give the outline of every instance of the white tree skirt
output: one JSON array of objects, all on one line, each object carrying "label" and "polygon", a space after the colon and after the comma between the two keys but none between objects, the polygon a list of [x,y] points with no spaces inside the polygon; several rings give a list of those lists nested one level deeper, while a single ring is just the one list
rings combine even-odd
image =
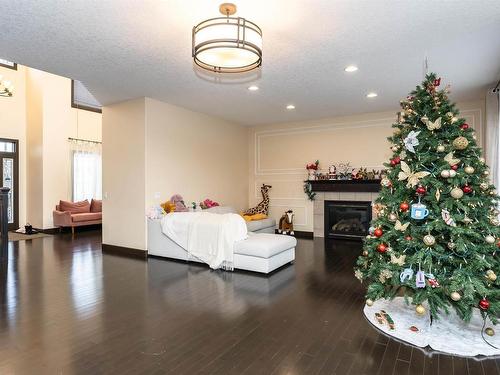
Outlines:
[{"label": "white tree skirt", "polygon": [[[393,300],[376,300],[372,307],[365,305],[364,313],[368,320],[377,328],[388,335],[422,348],[428,346],[435,350],[455,355],[466,356],[472,356],[483,355],[487,356],[500,355],[500,349],[496,349],[488,345],[481,336],[483,321],[479,309],[474,309],[473,317],[469,323],[464,323],[457,315],[454,309],[450,308],[449,316],[443,312],[438,319],[434,319],[431,326],[428,306],[424,304],[427,313],[421,316],[415,313],[415,305],[407,305],[402,297],[398,297]],[[490,327],[495,330],[495,335],[491,337],[484,333],[484,338],[495,347],[500,348],[500,327],[494,326],[488,318],[485,328]],[[395,330],[390,330],[388,324],[380,324],[374,315],[384,309],[390,316],[394,322]],[[419,332],[410,331],[411,325],[417,327]]]}]

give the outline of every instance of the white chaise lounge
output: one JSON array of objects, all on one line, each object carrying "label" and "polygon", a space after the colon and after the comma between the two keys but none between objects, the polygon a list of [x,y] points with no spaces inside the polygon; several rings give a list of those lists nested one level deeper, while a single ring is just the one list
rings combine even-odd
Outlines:
[{"label": "white chaise lounge", "polygon": [[[249,238],[245,240],[236,242],[234,248],[234,267],[238,269],[263,273],[269,273],[286,264],[294,261],[295,257],[295,249],[297,241],[294,237],[267,233],[257,233],[249,232]],[[155,219],[148,219],[148,255],[164,257],[183,260],[188,260],[188,253],[181,247],[162,232],[161,225],[161,220]]]}]

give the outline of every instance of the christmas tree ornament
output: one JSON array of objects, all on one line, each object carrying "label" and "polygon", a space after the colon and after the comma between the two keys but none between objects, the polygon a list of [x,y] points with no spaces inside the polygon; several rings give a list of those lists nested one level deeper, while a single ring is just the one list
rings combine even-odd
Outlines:
[{"label": "christmas tree ornament", "polygon": [[403,283],[412,279],[413,277],[414,272],[412,268],[407,268],[403,270],[400,275],[400,281]]},{"label": "christmas tree ornament", "polygon": [[436,201],[439,202],[441,195],[441,191],[440,189],[436,189],[435,196]]},{"label": "christmas tree ornament", "polygon": [[410,241],[412,240],[412,237],[408,235],[408,236],[405,237],[405,240]]},{"label": "christmas tree ornament", "polygon": [[466,123],[463,124],[459,127],[463,130],[465,130],[469,129],[469,125]]},{"label": "christmas tree ornament", "polygon": [[449,152],[446,156],[445,154],[444,160],[451,166],[456,165],[458,165],[458,162],[459,164],[461,160],[457,158],[454,157],[454,153],[453,152]]},{"label": "christmas tree ornament", "polygon": [[381,182],[380,182],[383,187],[390,187],[392,184],[391,180],[389,178],[385,177],[381,179]]},{"label": "christmas tree ornament", "polygon": [[492,235],[488,235],[485,237],[485,241],[489,244],[494,244],[496,241],[495,237],[492,236]]},{"label": "christmas tree ornament", "polygon": [[391,254],[390,257],[390,262],[397,265],[402,266],[405,264],[406,256],[407,255],[403,255],[397,256],[393,254]]},{"label": "christmas tree ornament", "polygon": [[489,327],[487,327],[484,332],[489,336],[494,336],[495,334],[495,332],[493,328]]},{"label": "christmas tree ornament", "polygon": [[440,176],[444,178],[448,178],[450,177],[450,173],[449,170],[444,170],[442,171],[441,171],[440,175],[442,175]]},{"label": "christmas tree ornament", "polygon": [[499,226],[500,225],[500,221],[497,218],[493,217],[491,218],[490,219],[490,223],[495,226]]},{"label": "christmas tree ornament", "polygon": [[444,152],[445,150],[445,146],[441,145],[438,145],[436,149],[438,152]]},{"label": "christmas tree ornament", "polygon": [[399,164],[401,160],[401,158],[400,157],[396,157],[390,160],[390,162],[391,166],[395,166]]},{"label": "christmas tree ornament", "polygon": [[375,232],[373,233],[375,237],[380,238],[383,234],[383,230],[381,228],[377,228],[373,231]]},{"label": "christmas tree ornament", "polygon": [[394,128],[393,133],[393,134],[397,136],[398,135],[401,133],[401,129],[399,128]]},{"label": "christmas tree ornament", "polygon": [[406,185],[408,188],[416,186],[422,178],[426,177],[426,176],[430,175],[430,172],[424,171],[416,172],[412,172],[410,168],[406,162],[405,161],[401,161],[401,170],[398,175],[398,180],[401,181],[407,180],[407,185]]},{"label": "christmas tree ornament", "polygon": [[405,232],[408,227],[410,224],[409,222],[404,224],[403,224],[398,220],[397,219],[395,225],[394,229],[403,232]]},{"label": "christmas tree ornament", "polygon": [[417,194],[422,196],[426,194],[427,190],[424,186],[420,185],[416,188],[416,192]]},{"label": "christmas tree ornament", "polygon": [[457,245],[453,242],[451,241],[447,243],[447,247],[451,250],[454,250],[456,246]]},{"label": "christmas tree ornament", "polygon": [[427,129],[431,131],[436,130],[441,128],[441,118],[439,117],[438,119],[433,122],[428,120],[426,122]]},{"label": "christmas tree ornament", "polygon": [[491,281],[496,281],[497,277],[497,275],[491,270],[488,271],[492,271],[488,273],[487,271],[487,278]]},{"label": "christmas tree ornament", "polygon": [[462,189],[456,187],[452,189],[450,193],[451,196],[456,199],[459,199],[463,197],[463,193]]},{"label": "christmas tree ornament", "polygon": [[452,112],[448,112],[447,111],[446,116],[451,119],[454,115]]},{"label": "christmas tree ornament", "polygon": [[[388,216],[389,221],[394,222],[397,220],[397,215],[394,213],[390,213]],[[408,210],[408,207],[405,209]]]},{"label": "christmas tree ornament", "polygon": [[488,189],[489,187],[489,185],[487,183],[483,182],[481,183],[480,184],[480,189],[484,191]]},{"label": "christmas tree ornament", "polygon": [[433,81],[433,85],[436,87],[440,86],[441,80],[440,76],[439,78],[438,78]]},{"label": "christmas tree ornament", "polygon": [[372,226],[370,226],[368,230],[368,232],[371,236],[372,235],[374,234],[375,228]]},{"label": "christmas tree ornament", "polygon": [[416,287],[419,288],[425,288],[425,276],[424,272],[419,269],[416,274]]},{"label": "christmas tree ornament", "polygon": [[387,252],[387,245],[383,243],[382,243],[377,246],[377,250],[379,253],[383,253]]},{"label": "christmas tree ornament", "polygon": [[438,282],[433,276],[428,279],[429,286],[431,286],[431,288],[439,288],[440,286],[439,282]]},{"label": "christmas tree ornament", "polygon": [[363,276],[362,272],[358,269],[356,269],[354,274],[357,279],[362,282],[363,278]]},{"label": "christmas tree ornament", "polygon": [[470,219],[466,214],[462,220],[463,223],[467,224],[471,224],[473,221],[474,220]]},{"label": "christmas tree ornament", "polygon": [[458,118],[455,116],[454,115],[451,119],[451,123],[454,123],[458,121]]},{"label": "christmas tree ornament", "polygon": [[369,299],[368,299],[364,302],[366,302],[366,305],[371,307],[371,305],[372,307],[374,303],[373,300]]},{"label": "christmas tree ornament", "polygon": [[456,170],[452,169],[450,169],[449,172],[449,177],[452,178],[456,176],[457,174]]},{"label": "christmas tree ornament", "polygon": [[406,202],[402,202],[400,205],[400,210],[403,212],[405,212],[409,210],[409,204]]},{"label": "christmas tree ornament", "polygon": [[466,194],[468,194],[472,193],[473,189],[470,185],[466,185],[462,187],[462,191]]},{"label": "christmas tree ornament", "polygon": [[423,240],[424,244],[428,246],[433,246],[435,243],[435,237],[429,234],[425,236],[424,235]]},{"label": "christmas tree ornament", "polygon": [[397,152],[399,150],[399,146],[395,145],[391,147],[391,149],[393,152]]},{"label": "christmas tree ornament", "polygon": [[459,293],[455,291],[450,294],[450,298],[454,301],[458,301],[462,298],[461,297],[460,293]]},{"label": "christmas tree ornament", "polygon": [[490,190],[489,194],[493,196],[497,194],[496,190]]},{"label": "christmas tree ornament", "polygon": [[415,310],[418,315],[424,315],[426,312],[425,308],[420,304],[416,306]]},{"label": "christmas tree ornament", "polygon": [[423,122],[421,123],[427,124],[428,119],[429,120],[427,116],[425,115],[419,119]]},{"label": "christmas tree ornament", "polygon": [[454,219],[451,216],[450,212],[446,209],[442,209],[441,211],[441,215],[443,220],[448,225],[454,227],[456,227],[456,223]]},{"label": "christmas tree ornament", "polygon": [[364,250],[362,253],[363,256],[366,257],[367,257],[369,253],[368,252],[367,250]]},{"label": "christmas tree ornament", "polygon": [[426,206],[419,201],[418,203],[412,204],[411,209],[411,215],[410,213],[411,218],[412,218],[416,220],[421,220],[425,219],[428,215],[429,211]]},{"label": "christmas tree ornament", "polygon": [[478,157],[479,162],[483,164],[486,162],[485,158],[484,157],[480,157],[479,159]]},{"label": "christmas tree ornament", "polygon": [[459,167],[458,164],[455,164],[451,166],[451,170],[456,171],[457,171]]},{"label": "christmas tree ornament", "polygon": [[419,145],[419,141],[417,137],[420,133],[420,131],[416,132],[414,131],[410,131],[410,132],[407,136],[403,141],[405,148],[409,151],[413,153],[415,153],[415,151],[414,147],[418,146]]},{"label": "christmas tree ornament", "polygon": [[386,269],[383,269],[379,275],[379,280],[381,283],[385,283],[386,280],[392,278],[392,272],[390,270]]},{"label": "christmas tree ornament", "polygon": [[472,166],[466,166],[464,169],[465,173],[469,174],[473,174],[475,170]]},{"label": "christmas tree ornament", "polygon": [[489,176],[490,172],[488,170],[484,170],[483,172],[483,176],[485,176],[485,177]]},{"label": "christmas tree ornament", "polygon": [[484,297],[479,302],[479,308],[484,311],[488,310],[490,306],[490,302]]}]

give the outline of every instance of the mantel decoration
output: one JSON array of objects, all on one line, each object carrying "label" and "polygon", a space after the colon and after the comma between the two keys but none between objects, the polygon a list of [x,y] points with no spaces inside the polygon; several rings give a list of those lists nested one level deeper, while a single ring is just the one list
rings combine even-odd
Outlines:
[{"label": "mantel decoration", "polygon": [[262,65],[262,31],[256,24],[241,17],[230,17],[235,14],[237,9],[235,4],[229,3],[222,3],[219,8],[220,13],[225,17],[218,17],[205,20],[192,28],[192,54],[195,64],[204,69],[218,73],[241,73],[250,71],[259,67]]},{"label": "mantel decoration", "polygon": [[2,76],[0,74],[0,96],[5,97],[9,97],[13,96],[14,88],[14,87],[10,81],[4,80]]},{"label": "mantel decoration", "polygon": [[308,172],[308,180],[312,181],[317,179],[317,172],[319,169],[319,160],[317,160],[313,163],[309,163],[306,165],[306,169]]}]

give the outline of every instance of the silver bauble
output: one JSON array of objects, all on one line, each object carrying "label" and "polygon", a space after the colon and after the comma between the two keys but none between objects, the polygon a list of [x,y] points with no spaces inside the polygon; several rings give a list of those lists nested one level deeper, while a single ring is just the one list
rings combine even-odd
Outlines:
[{"label": "silver bauble", "polygon": [[450,176],[450,171],[448,170],[442,170],[440,176],[441,174],[441,177],[445,178],[449,178]]},{"label": "silver bauble", "polygon": [[450,295],[451,299],[454,301],[458,301],[462,298],[461,297],[460,293],[456,292],[452,292]]},{"label": "silver bauble", "polygon": [[496,238],[491,235],[487,235],[485,238],[485,240],[488,244],[492,244],[495,243],[496,240],[494,239]]},{"label": "silver bauble", "polygon": [[452,178],[456,176],[457,174],[457,172],[455,170],[451,169],[449,171],[449,177]]}]

